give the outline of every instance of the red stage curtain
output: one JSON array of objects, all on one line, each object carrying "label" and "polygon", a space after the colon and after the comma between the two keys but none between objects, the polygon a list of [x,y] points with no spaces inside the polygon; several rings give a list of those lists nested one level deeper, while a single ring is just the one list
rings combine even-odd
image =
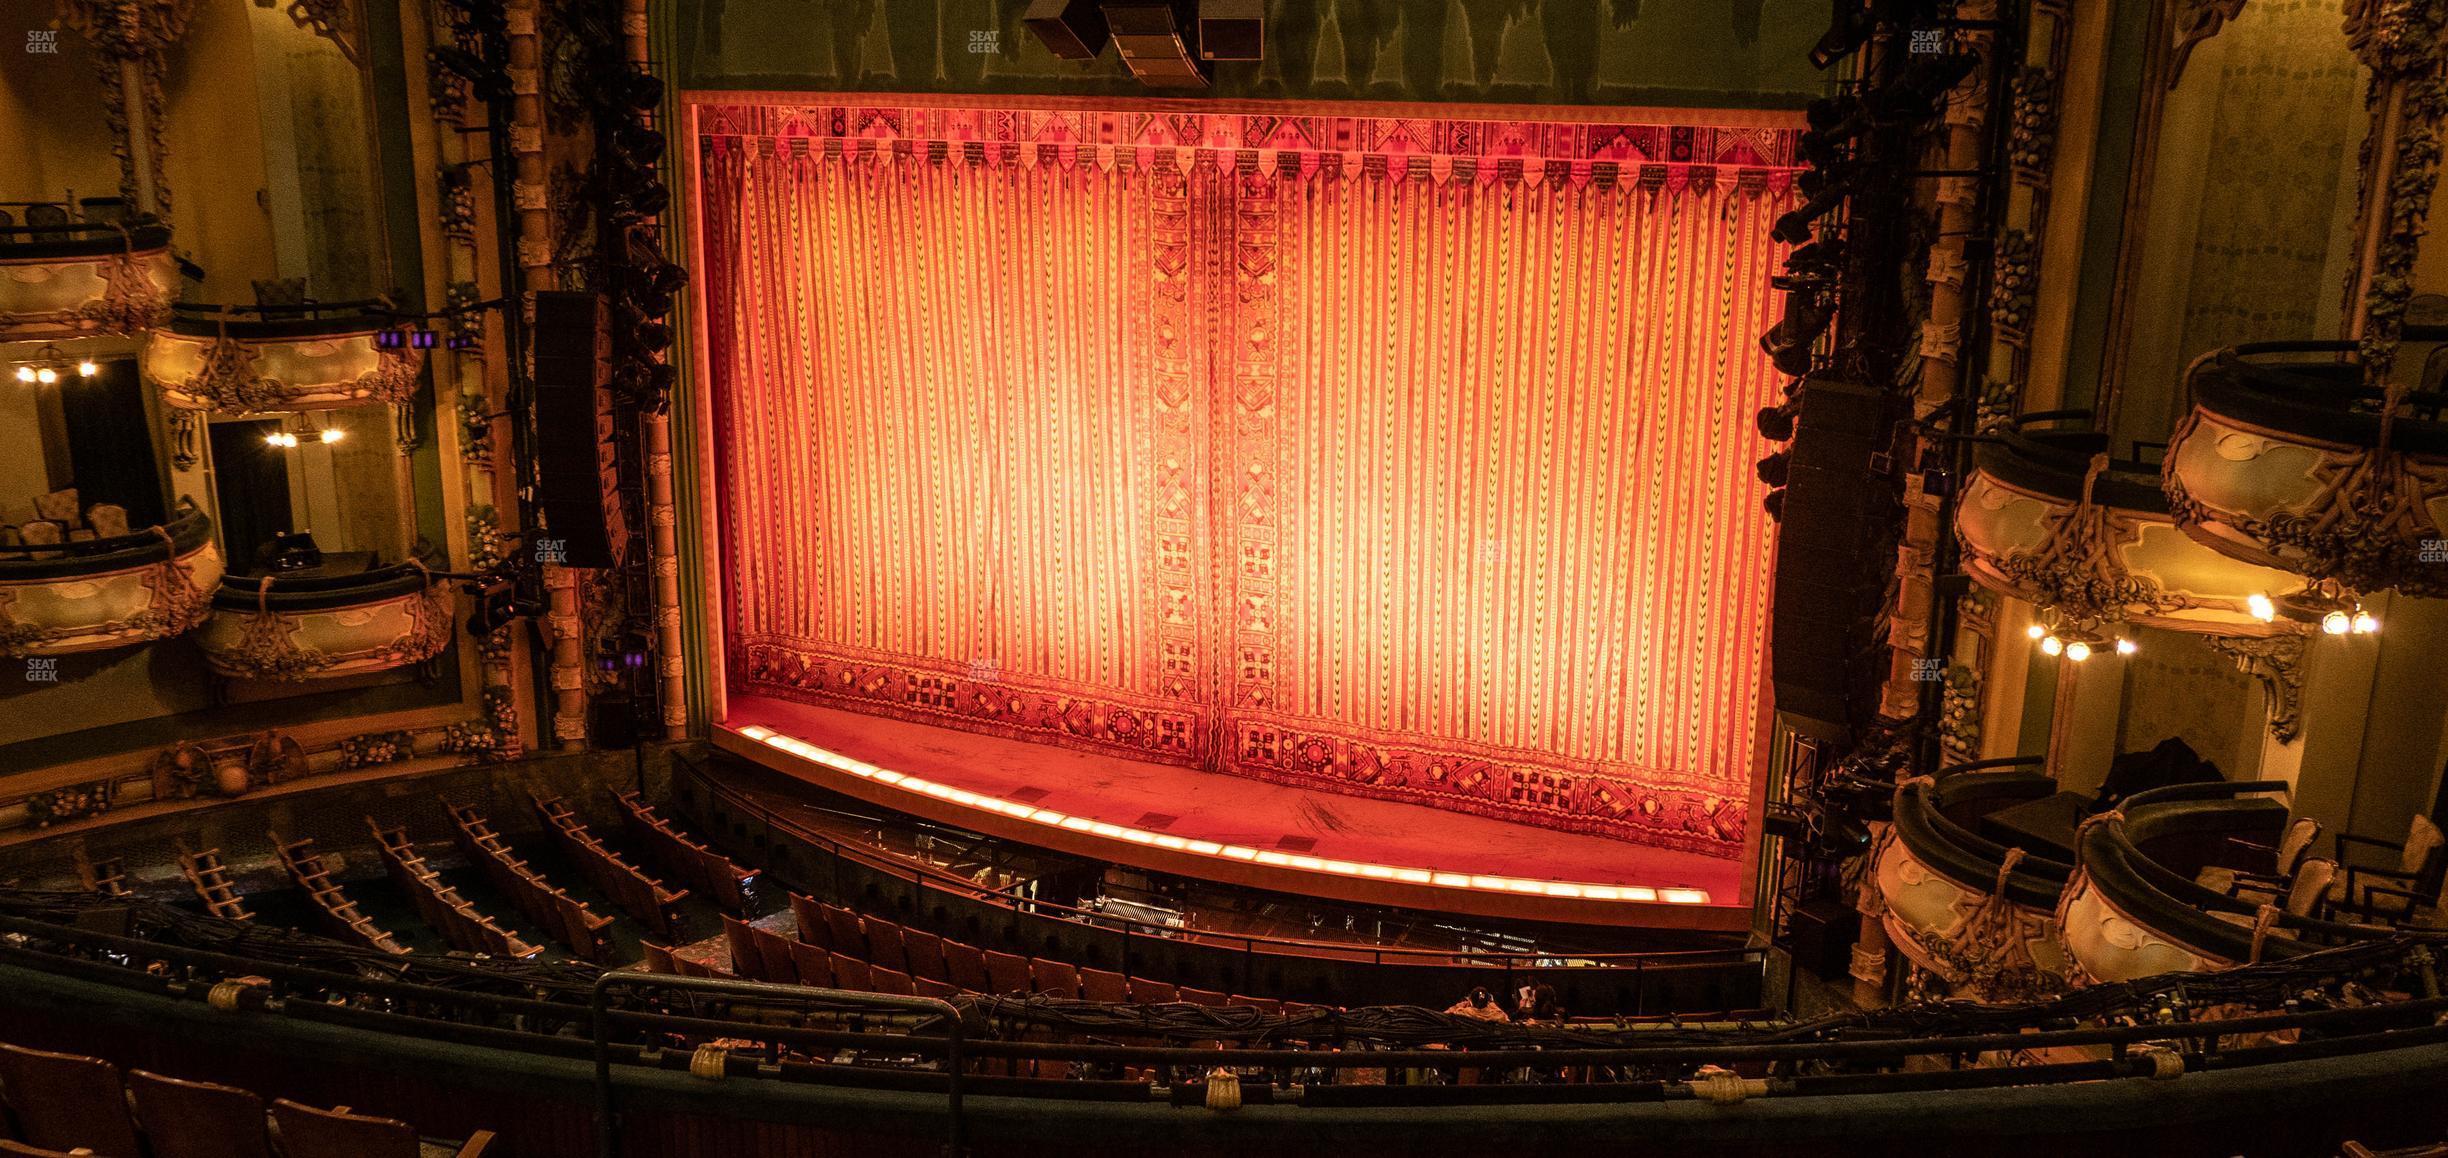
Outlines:
[{"label": "red stage curtain", "polygon": [[1763,451],[1749,418],[1778,385],[1754,341],[1778,310],[1769,222],[1790,205],[1788,132],[1580,124],[785,106],[701,107],[702,290],[720,441],[732,678],[744,689],[1732,855],[1743,835],[1757,740],[1770,531],[1750,465]]}]

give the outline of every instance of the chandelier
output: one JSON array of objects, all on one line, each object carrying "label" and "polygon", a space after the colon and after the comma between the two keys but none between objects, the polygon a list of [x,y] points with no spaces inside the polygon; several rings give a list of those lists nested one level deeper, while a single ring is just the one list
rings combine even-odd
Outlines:
[{"label": "chandelier", "polygon": [[91,358],[83,358],[70,362],[54,344],[45,344],[37,350],[33,358],[19,362],[14,370],[14,378],[22,384],[52,385],[72,372],[79,378],[90,379],[98,373],[98,365]]}]

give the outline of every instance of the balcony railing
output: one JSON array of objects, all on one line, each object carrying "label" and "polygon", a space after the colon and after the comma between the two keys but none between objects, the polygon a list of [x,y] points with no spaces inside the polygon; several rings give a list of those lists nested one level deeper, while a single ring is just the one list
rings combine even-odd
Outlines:
[{"label": "balcony railing", "polygon": [[291,306],[226,307],[181,305],[165,327],[153,331],[141,355],[142,370],[167,405],[180,410],[231,413],[286,412],[410,401],[416,390],[425,352],[411,346],[385,346],[382,335],[399,324],[382,301],[367,301]]},{"label": "balcony railing", "polygon": [[452,627],[448,587],[423,567],[408,562],[351,575],[305,578],[225,576],[213,596],[210,616],[195,637],[213,671],[225,677],[280,681],[299,681],[371,673],[422,664],[440,654],[449,643]]},{"label": "balcony railing", "polygon": [[0,655],[16,657],[53,656],[119,647],[182,635],[202,622],[224,569],[209,517],[184,502],[172,522],[131,534],[81,542],[36,546],[0,546]]},{"label": "balcony railing", "polygon": [[168,229],[158,223],[87,222],[0,227],[0,342],[57,341],[99,335],[134,335],[168,323],[180,283]]}]

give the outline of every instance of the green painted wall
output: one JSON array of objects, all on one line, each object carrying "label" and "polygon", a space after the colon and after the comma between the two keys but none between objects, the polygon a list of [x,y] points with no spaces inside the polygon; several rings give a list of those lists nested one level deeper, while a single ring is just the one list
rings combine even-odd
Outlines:
[{"label": "green painted wall", "polygon": [[[1265,60],[1217,64],[1211,94],[1219,97],[1792,108],[1826,91],[1831,77],[1808,64],[1807,52],[1829,23],[1825,0],[1265,0]],[[670,71],[686,88],[1119,96],[1186,95],[1146,89],[1130,77],[1109,47],[1096,62],[1055,59],[1019,24],[1026,0],[677,0]]]}]

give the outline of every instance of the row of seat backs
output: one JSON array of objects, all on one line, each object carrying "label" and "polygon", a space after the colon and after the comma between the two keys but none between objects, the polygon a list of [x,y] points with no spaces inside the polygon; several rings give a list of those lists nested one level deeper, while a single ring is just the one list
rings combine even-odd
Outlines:
[{"label": "row of seat backs", "polygon": [[376,838],[378,850],[395,885],[410,897],[421,918],[457,950],[526,958],[541,952],[506,930],[459,895],[430,868],[402,828],[384,828],[370,816],[366,819]]},{"label": "row of seat backs", "polygon": [[290,878],[314,903],[324,922],[338,935],[386,953],[405,954],[408,949],[362,914],[331,873],[311,838],[287,842],[277,830],[267,834]]},{"label": "row of seat backs", "polygon": [[[123,1078],[117,1066],[100,1058],[35,1050],[0,1042],[0,1107],[5,1107],[17,1138],[38,1153],[84,1150],[103,1158],[273,1158],[276,1153],[287,1158],[417,1158],[422,1148],[418,1133],[404,1122],[274,1099],[268,1104],[248,1090],[216,1083],[178,1079],[131,1068]],[[491,1140],[490,1132],[479,1132],[457,1149],[457,1158],[475,1158]]]},{"label": "row of seat backs", "polygon": [[[824,951],[830,958],[837,988],[867,988],[842,981],[841,961],[852,961],[850,976],[882,977],[885,985],[904,975],[916,986],[934,981],[957,993],[1000,994],[1038,993],[1112,1004],[1184,1002],[1203,1005],[1254,1005],[1271,1011],[1309,1008],[1297,1003],[1227,994],[1053,960],[987,950],[794,894],[790,905],[798,921],[799,943]],[[725,919],[725,930],[735,962],[756,961],[770,980],[786,980],[775,945],[792,946],[787,938],[747,923]],[[793,955],[793,973],[807,974]]]},{"label": "row of seat backs", "polygon": [[191,850],[181,841],[177,851],[182,870],[198,897],[213,916],[243,922],[253,920],[252,913],[247,910],[229,878],[227,868],[220,859],[218,848],[199,852]]},{"label": "row of seat backs", "polygon": [[445,805],[454,823],[454,838],[465,856],[481,870],[497,890],[510,897],[527,916],[562,942],[577,958],[602,964],[612,955],[611,917],[594,913],[586,904],[555,885],[521,859],[490,826],[489,820],[470,805]]},{"label": "row of seat backs", "polygon": [[758,871],[743,867],[682,833],[633,790],[617,794],[626,827],[636,845],[661,860],[665,868],[700,890],[726,912],[745,913],[748,893]]},{"label": "row of seat backs", "polygon": [[679,941],[683,922],[678,902],[687,895],[686,890],[669,890],[663,883],[619,856],[592,834],[584,820],[559,797],[535,796],[532,800],[547,834],[557,841],[565,856],[578,866],[596,888],[644,925],[651,934],[667,941]]}]

